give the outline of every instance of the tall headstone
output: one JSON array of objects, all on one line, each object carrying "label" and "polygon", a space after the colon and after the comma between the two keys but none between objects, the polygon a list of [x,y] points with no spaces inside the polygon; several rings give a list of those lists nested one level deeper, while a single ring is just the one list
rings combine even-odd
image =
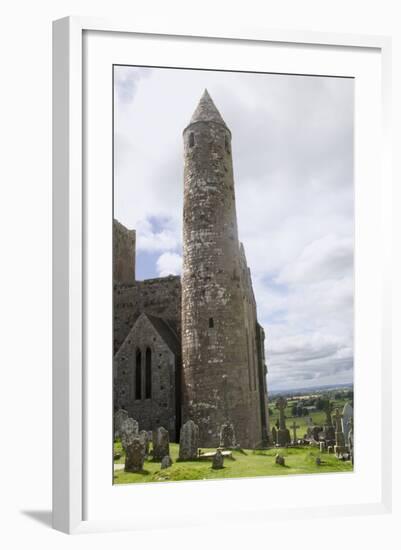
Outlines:
[{"label": "tall headstone", "polygon": [[289,444],[291,440],[290,433],[286,427],[285,418],[285,409],[288,402],[281,396],[276,403],[276,407],[279,411],[279,428],[277,434],[277,445],[284,446]]},{"label": "tall headstone", "polygon": [[125,472],[139,472],[143,471],[143,467],[145,456],[145,446],[143,441],[138,437],[133,437],[125,448],[126,453],[125,462]]},{"label": "tall headstone", "polygon": [[196,460],[198,456],[199,438],[199,431],[198,427],[192,420],[188,420],[185,424],[182,425],[180,433],[179,452],[179,460]]},{"label": "tall headstone", "polygon": [[343,409],[342,414],[342,429],[344,434],[344,438],[346,443],[348,442],[349,424],[350,419],[353,417],[353,409],[350,403],[346,402]]},{"label": "tall headstone", "polygon": [[120,435],[123,448],[126,450],[129,445],[131,444],[134,439],[138,437],[139,433],[139,429],[137,421],[131,418],[128,418],[122,422],[120,429]]},{"label": "tall headstone", "polygon": [[295,445],[297,442],[297,435],[296,430],[300,428],[300,426],[296,424],[295,419],[290,427],[293,431],[293,444]]},{"label": "tall headstone", "polygon": [[153,459],[156,461],[161,461],[165,455],[169,455],[169,432],[164,427],[160,427],[153,431],[152,437],[153,443]]},{"label": "tall headstone", "polygon": [[139,433],[139,437],[140,439],[143,443],[145,447],[145,456],[148,456],[149,454],[149,441],[148,432],[144,430],[141,430]]},{"label": "tall headstone", "polygon": [[220,447],[227,449],[230,449],[236,447],[235,433],[233,424],[228,422],[224,424],[223,424],[221,428],[220,435]]},{"label": "tall headstone", "polygon": [[336,444],[334,448],[335,455],[340,455],[346,451],[345,445],[344,434],[342,430],[342,415],[337,407],[333,418],[335,426],[335,438]]},{"label": "tall headstone", "polygon": [[121,432],[121,427],[124,421],[127,420],[129,416],[127,411],[123,409],[120,409],[115,412],[114,417],[114,439],[120,438],[121,437],[120,430]]}]

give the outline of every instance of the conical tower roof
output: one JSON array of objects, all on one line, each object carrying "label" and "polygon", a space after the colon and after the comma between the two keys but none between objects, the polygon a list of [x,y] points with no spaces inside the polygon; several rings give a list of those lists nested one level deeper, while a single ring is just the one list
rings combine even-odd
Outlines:
[{"label": "conical tower roof", "polygon": [[193,114],[189,125],[198,122],[213,122],[221,124],[228,128],[221,115],[215,105],[206,88],[203,94],[194,113]]}]

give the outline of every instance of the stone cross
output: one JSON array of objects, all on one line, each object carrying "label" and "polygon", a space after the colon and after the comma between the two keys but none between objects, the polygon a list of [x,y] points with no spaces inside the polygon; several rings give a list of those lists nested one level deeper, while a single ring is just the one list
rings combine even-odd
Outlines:
[{"label": "stone cross", "polygon": [[342,432],[342,425],[341,420],[343,416],[339,411],[338,407],[337,409],[336,407],[336,411],[334,415],[335,426],[336,432]]},{"label": "stone cross", "polygon": [[296,443],[297,439],[297,437],[296,430],[301,427],[300,426],[296,424],[295,419],[290,427],[293,431],[293,442]]},{"label": "stone cross", "polygon": [[346,443],[348,439],[349,427],[349,420],[352,418],[353,414],[353,409],[350,403],[346,402],[343,409],[342,414],[342,431],[344,432],[344,436]]},{"label": "stone cross", "polygon": [[286,429],[285,418],[285,414],[284,414],[287,403],[286,399],[282,397],[280,397],[276,402],[276,408],[279,409],[279,429],[285,430]]}]

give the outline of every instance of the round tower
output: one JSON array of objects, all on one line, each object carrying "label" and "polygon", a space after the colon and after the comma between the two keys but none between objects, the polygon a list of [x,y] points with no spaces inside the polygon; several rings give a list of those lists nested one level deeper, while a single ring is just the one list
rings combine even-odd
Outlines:
[{"label": "round tower", "polygon": [[231,134],[206,89],[189,124],[183,132],[184,150],[183,272],[182,276],[183,422],[191,418],[199,427],[200,445],[204,447],[214,447],[218,445],[221,426],[228,421],[233,423],[237,440],[242,447],[252,446],[261,440],[261,423],[258,399],[255,391],[256,385],[251,379],[249,352],[240,275],[240,257],[236,214],[231,143]]}]

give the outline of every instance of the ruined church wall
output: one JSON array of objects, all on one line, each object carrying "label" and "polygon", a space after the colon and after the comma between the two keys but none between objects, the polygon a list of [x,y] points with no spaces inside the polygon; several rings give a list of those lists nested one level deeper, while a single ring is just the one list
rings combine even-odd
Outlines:
[{"label": "ruined church wall", "polygon": [[[114,358],[114,409],[123,408],[128,411],[129,416],[137,420],[141,430],[149,431],[162,426],[168,430],[171,441],[175,440],[177,435],[176,416],[176,378],[177,358],[146,317],[141,317]],[[151,351],[151,396],[146,398],[146,351],[149,347]],[[138,398],[136,391],[136,375],[137,353],[139,349],[141,353],[141,382],[140,397]]]},{"label": "ruined church wall", "polygon": [[181,317],[181,281],[179,276],[169,276],[168,277],[158,278],[139,281],[129,284],[120,284],[114,285],[114,305],[113,309],[114,313],[114,353],[116,353],[132,327],[139,314],[143,312],[155,315],[164,319],[170,319],[176,321],[178,335],[180,335]]}]

